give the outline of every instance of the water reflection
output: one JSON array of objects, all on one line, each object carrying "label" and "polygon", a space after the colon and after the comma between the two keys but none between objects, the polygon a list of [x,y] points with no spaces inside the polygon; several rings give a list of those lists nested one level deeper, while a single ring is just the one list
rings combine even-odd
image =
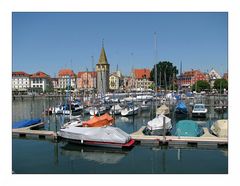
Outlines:
[{"label": "water reflection", "polygon": [[115,164],[122,160],[122,159],[126,157],[129,151],[124,151],[121,149],[101,148],[102,147],[99,148],[87,146],[82,146],[71,144],[67,144],[61,147],[61,155],[66,156],[72,160],[80,159],[84,159],[89,161],[93,161],[102,164]]}]

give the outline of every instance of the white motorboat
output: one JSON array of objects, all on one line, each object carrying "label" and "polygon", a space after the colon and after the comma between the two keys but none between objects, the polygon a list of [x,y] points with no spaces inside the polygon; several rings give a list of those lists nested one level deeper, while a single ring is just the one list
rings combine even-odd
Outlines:
[{"label": "white motorboat", "polygon": [[121,113],[122,116],[129,116],[134,115],[138,113],[139,107],[137,106],[130,105],[132,106],[129,106],[122,110]]},{"label": "white motorboat", "polygon": [[120,112],[124,109],[118,104],[116,105],[111,107],[110,112],[110,114],[118,115],[122,113]]},{"label": "white motorboat", "polygon": [[206,117],[207,111],[207,107],[206,109],[205,104],[195,104],[193,109],[192,112],[192,117]]},{"label": "white motorboat", "polygon": [[[147,124],[146,128],[144,129],[144,133],[148,135],[163,135],[165,131],[165,134],[167,134],[171,129],[172,128],[171,119],[163,115],[159,115],[157,116],[152,120],[150,120]],[[164,117],[165,119],[165,126],[164,125]],[[164,130],[164,126],[165,128]]]},{"label": "white motorboat", "polygon": [[144,110],[149,110],[151,105],[150,104],[149,105],[147,101],[143,101],[141,106],[141,110],[146,111]]},{"label": "white motorboat", "polygon": [[135,141],[131,138],[131,136],[120,129],[119,128],[107,126],[108,127],[84,127],[70,126],[66,126],[66,128],[63,128],[58,131],[58,135],[63,138],[69,140],[69,141],[79,143],[85,145],[99,146],[115,148],[131,147],[133,146]]},{"label": "white motorboat", "polygon": [[102,114],[106,113],[106,107],[102,106],[100,107],[93,107],[90,109],[89,110],[90,115],[92,116],[97,115],[102,115]]}]

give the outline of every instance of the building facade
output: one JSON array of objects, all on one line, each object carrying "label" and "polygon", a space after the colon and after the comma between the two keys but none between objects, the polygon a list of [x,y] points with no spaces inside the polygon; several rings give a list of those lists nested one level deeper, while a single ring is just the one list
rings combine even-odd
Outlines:
[{"label": "building facade", "polygon": [[40,72],[37,72],[31,75],[30,78],[31,84],[31,88],[33,92],[43,92],[47,91],[52,88],[52,85],[50,76],[43,72],[39,71]]},{"label": "building facade", "polygon": [[15,91],[27,91],[31,86],[30,78],[30,74],[28,74],[22,71],[18,71],[20,72],[13,72],[12,75],[12,90]]},{"label": "building facade", "polygon": [[123,82],[123,78],[121,72],[119,71],[115,71],[117,72],[112,72],[114,73],[110,74],[109,79],[109,89],[112,90],[118,90],[122,89]]},{"label": "building facade", "polygon": [[210,83],[210,87],[213,88],[214,87],[214,83],[217,79],[221,79],[221,76],[216,70],[212,69],[208,74],[208,82]]},{"label": "building facade", "polygon": [[51,78],[52,85],[54,90],[54,92],[58,92],[59,86],[58,82],[58,78]]},{"label": "building facade", "polygon": [[65,89],[69,88],[66,86],[69,85],[69,81],[70,81],[70,85],[72,89],[75,89],[76,87],[76,79],[77,79],[73,71],[74,70],[68,69],[61,69],[58,73],[58,83],[59,89]]},{"label": "building facade", "polygon": [[224,73],[223,78],[224,79],[228,81],[228,73]]},{"label": "building facade", "polygon": [[150,79],[150,69],[142,68],[144,69],[133,69],[133,75],[134,83],[133,81],[134,87],[137,90],[145,90],[149,89],[149,88],[153,82],[153,81],[148,80]]},{"label": "building facade", "polygon": [[198,70],[190,70],[192,71],[187,71],[183,73],[183,74],[179,76],[177,82],[178,82],[178,86],[184,88],[189,88],[193,85],[198,81],[201,80],[205,80],[206,82],[207,78],[206,75],[202,72]]},{"label": "building facade", "polygon": [[97,73],[95,72],[78,72],[77,79],[77,89],[80,90],[91,90],[96,89],[97,85]]},{"label": "building facade", "polygon": [[102,47],[101,52],[98,63],[96,65],[97,81],[97,87],[98,93],[106,94],[109,90],[109,70],[110,66],[107,60],[107,59],[104,47]]}]

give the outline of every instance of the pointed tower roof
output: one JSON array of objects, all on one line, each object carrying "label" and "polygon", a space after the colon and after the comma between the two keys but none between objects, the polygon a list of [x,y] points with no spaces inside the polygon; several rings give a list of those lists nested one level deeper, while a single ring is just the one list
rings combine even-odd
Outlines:
[{"label": "pointed tower roof", "polygon": [[101,52],[99,59],[98,64],[108,64],[108,63],[105,51],[104,47],[102,47]]}]

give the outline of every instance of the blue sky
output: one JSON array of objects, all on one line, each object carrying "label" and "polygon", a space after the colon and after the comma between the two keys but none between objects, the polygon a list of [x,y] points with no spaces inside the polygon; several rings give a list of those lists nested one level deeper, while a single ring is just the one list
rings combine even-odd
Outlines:
[{"label": "blue sky", "polygon": [[[227,55],[228,30],[227,13],[72,13],[38,13],[13,13],[13,71],[23,71],[31,73],[41,70],[52,76],[58,73],[61,68],[72,68],[75,73],[88,69],[92,69],[92,61],[91,56],[94,56],[94,67],[97,62],[99,57],[102,45],[102,40],[104,37],[104,45],[111,71],[115,71],[117,66],[126,75],[130,72],[132,68],[152,68],[156,60],[156,53],[157,55],[157,61],[164,60],[170,61],[180,69],[180,61],[182,61],[183,71],[194,69],[198,69],[205,71],[215,68],[218,72],[222,73],[227,71],[228,60]],[[154,32],[157,33],[157,54],[155,47]]]}]

